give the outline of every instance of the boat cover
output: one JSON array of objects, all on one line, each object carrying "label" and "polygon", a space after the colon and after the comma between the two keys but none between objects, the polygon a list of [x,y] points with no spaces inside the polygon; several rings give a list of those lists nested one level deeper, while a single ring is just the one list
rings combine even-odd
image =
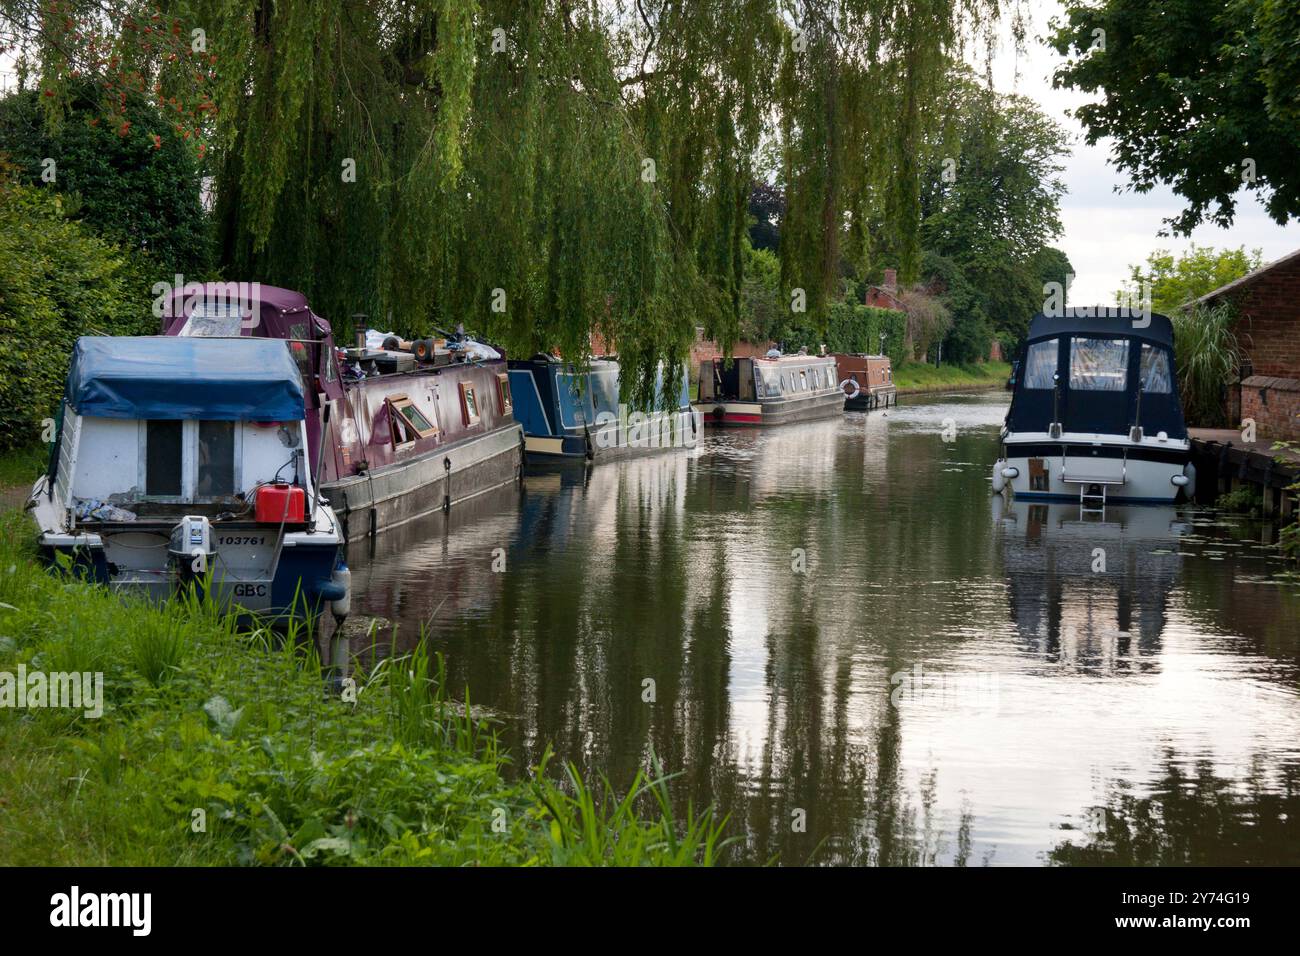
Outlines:
[{"label": "boat cover", "polygon": [[[1176,380],[1172,324],[1167,317],[1152,312],[1149,323],[1129,317],[1098,315],[1092,310],[1058,316],[1036,315],[1032,320],[1021,361],[1007,423],[1010,432],[1045,432],[1057,414],[1065,432],[1127,435],[1131,426],[1139,423],[1148,436],[1163,431],[1173,440],[1187,437]],[[1137,383],[1143,384],[1139,403]]]},{"label": "boat cover", "polygon": [[306,416],[301,375],[285,341],[265,338],[215,339],[164,336],[130,337],[85,337],[78,338],[67,379],[66,402],[82,416],[129,419],[281,421],[301,420]]}]

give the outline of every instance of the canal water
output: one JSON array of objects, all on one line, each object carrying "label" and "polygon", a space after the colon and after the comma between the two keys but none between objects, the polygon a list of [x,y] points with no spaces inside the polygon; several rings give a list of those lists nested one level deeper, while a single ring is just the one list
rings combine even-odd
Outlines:
[{"label": "canal water", "polygon": [[524,488],[482,498],[451,517],[403,528],[352,549],[355,612],[394,622],[399,650],[425,629],[446,658],[452,690],[501,715],[500,738],[524,773],[551,743],[559,759],[622,786],[655,755],[670,773],[678,808],[713,806],[728,817],[732,863],[963,865],[1106,863],[1300,863],[1300,590],[1264,542],[1268,531],[1197,508],[1133,507],[1086,515],[1075,505],[1036,505],[990,497],[989,477],[1007,397],[986,393],[905,399],[901,407],[800,426],[708,433],[695,450],[527,479]]}]

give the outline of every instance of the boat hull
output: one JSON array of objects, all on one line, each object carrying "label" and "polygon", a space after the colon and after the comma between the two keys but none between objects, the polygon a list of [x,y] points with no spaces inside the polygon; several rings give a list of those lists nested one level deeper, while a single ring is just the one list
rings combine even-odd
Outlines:
[{"label": "boat hull", "polygon": [[[324,507],[312,534],[301,528],[283,533],[277,528],[246,522],[221,523],[213,528],[214,546],[207,594],[224,612],[272,626],[313,620],[333,602],[345,597],[334,575],[340,561],[342,540],[336,519]],[[98,530],[66,532],[42,526],[40,507],[32,511],[40,533],[38,543],[42,559],[53,566],[65,565],[78,577],[103,585],[118,594],[161,603],[187,591],[191,581],[201,591],[204,577],[168,558],[169,525],[102,527]]]},{"label": "boat hull", "polygon": [[817,395],[787,399],[748,401],[698,401],[693,406],[702,414],[704,425],[710,427],[749,427],[778,425],[827,418],[842,413],[844,406],[843,393],[836,389]]},{"label": "boat hull", "polygon": [[446,509],[502,486],[520,481],[523,431],[516,422],[505,427],[406,459],[363,474],[323,483],[322,491],[342,522],[344,536],[348,539],[379,533],[437,511]]},{"label": "boat hull", "polygon": [[1079,502],[1085,493],[1093,503],[1100,493],[1108,504],[1172,504],[1182,495],[1194,495],[1195,479],[1190,464],[1190,452],[1180,449],[1163,450],[1137,446],[1107,445],[1103,446],[1083,445],[1042,447],[1024,446],[1008,443],[1005,447],[1005,457],[994,465],[994,485],[997,490],[999,473],[1016,500]]},{"label": "boat hull", "polygon": [[855,397],[844,399],[844,411],[867,411],[895,406],[897,401],[897,393],[895,389],[877,391],[873,393],[861,392]]},{"label": "boat hull", "polygon": [[586,433],[572,433],[562,436],[525,435],[526,461],[530,467],[562,467],[604,463],[694,447],[703,426],[699,412],[691,407],[671,413],[657,412],[639,425],[617,420],[600,423],[590,429],[590,442]]}]

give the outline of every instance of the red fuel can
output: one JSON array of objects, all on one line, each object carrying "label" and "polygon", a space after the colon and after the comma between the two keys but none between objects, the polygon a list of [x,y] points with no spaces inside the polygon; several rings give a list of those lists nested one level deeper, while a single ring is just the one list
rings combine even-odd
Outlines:
[{"label": "red fuel can", "polygon": [[302,488],[284,483],[276,483],[258,487],[255,500],[255,520],[260,523],[279,524],[283,522],[290,523],[302,523],[305,519],[305,493]]}]

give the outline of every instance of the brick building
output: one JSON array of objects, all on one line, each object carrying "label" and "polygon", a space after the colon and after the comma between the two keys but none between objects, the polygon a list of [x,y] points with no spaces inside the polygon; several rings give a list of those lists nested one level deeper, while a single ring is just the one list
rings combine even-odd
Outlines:
[{"label": "brick building", "polygon": [[1196,301],[1194,305],[1232,304],[1237,312],[1236,336],[1243,356],[1239,381],[1230,397],[1232,418],[1254,419],[1260,438],[1300,439],[1300,249],[1207,294]]}]

